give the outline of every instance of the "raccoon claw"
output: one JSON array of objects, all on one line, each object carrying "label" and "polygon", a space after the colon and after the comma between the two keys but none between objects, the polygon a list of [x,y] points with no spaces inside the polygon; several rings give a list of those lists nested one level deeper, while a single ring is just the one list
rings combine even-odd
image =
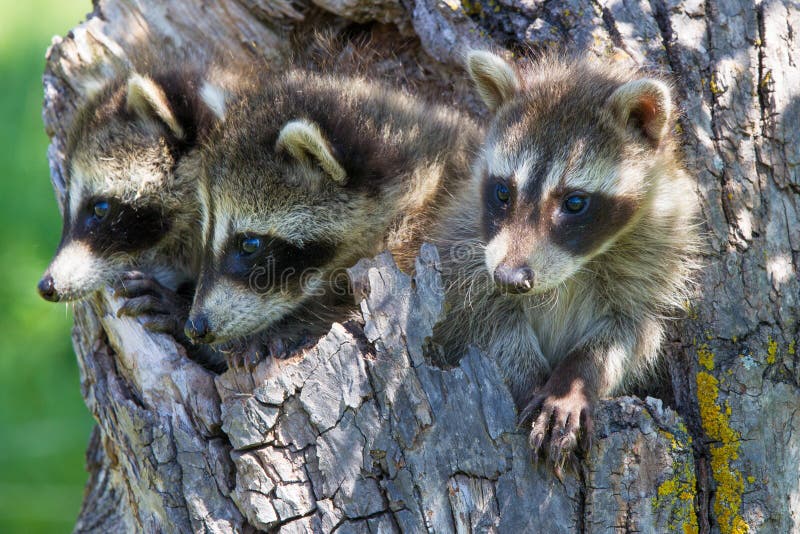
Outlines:
[{"label": "raccoon claw", "polygon": [[114,297],[133,299],[141,297],[149,296],[161,303],[157,306],[154,306],[154,311],[160,313],[174,313],[179,310],[184,308],[181,297],[174,291],[164,286],[151,276],[140,272],[135,271],[133,272],[125,273],[120,281],[115,285]]},{"label": "raccoon claw", "polygon": [[143,323],[144,327],[151,332],[175,335],[177,327],[177,322],[175,317],[169,310],[165,310],[159,298],[148,295],[128,299],[121,305],[117,312],[117,317],[121,317],[125,316],[134,318],[141,317],[146,318]]},{"label": "raccoon claw", "polygon": [[315,340],[308,336],[304,336],[294,342],[288,342],[280,338],[271,338],[267,343],[266,349],[269,356],[275,359],[285,359],[302,350],[310,347]]},{"label": "raccoon claw", "polygon": [[162,314],[168,313],[163,308],[159,299],[150,295],[130,298],[121,305],[117,312],[117,317],[127,316],[132,317],[138,317],[143,315]]},{"label": "raccoon claw", "polygon": [[114,296],[128,298],[147,294],[154,295],[159,295],[165,293],[172,293],[151,276],[138,271],[132,271],[123,274],[116,285],[115,289]]},{"label": "raccoon claw", "polygon": [[143,327],[152,332],[166,334],[174,334],[175,330],[175,319],[169,316],[162,315],[160,316],[154,316],[143,323]]},{"label": "raccoon claw", "polygon": [[233,369],[249,371],[253,371],[259,362],[265,358],[263,343],[257,336],[249,339],[243,339],[230,342],[219,348],[220,352],[223,356],[228,369]]},{"label": "raccoon claw", "polygon": [[177,293],[165,287],[150,275],[137,271],[124,273],[115,288],[114,296],[127,299],[120,307],[117,312],[118,317],[126,316],[135,318],[140,317],[144,318],[143,326],[152,332],[170,334],[177,338],[181,333],[182,318],[188,308]]},{"label": "raccoon claw", "polygon": [[290,351],[288,346],[282,339],[278,338],[270,338],[266,345],[266,353],[271,357],[275,359],[285,359],[289,357]]},{"label": "raccoon claw", "polygon": [[295,342],[290,342],[278,337],[271,337],[265,341],[263,337],[249,342],[246,346],[239,345],[224,351],[225,359],[229,369],[240,369],[248,371],[253,371],[259,362],[266,358],[279,359],[286,359],[299,350],[308,347],[313,340],[305,336]]},{"label": "raccoon claw", "polygon": [[534,397],[523,412],[522,421],[532,421],[529,443],[536,458],[541,454],[547,457],[552,465],[557,476],[561,478],[565,464],[577,465],[578,459],[576,454],[580,442],[579,435],[588,436],[591,432],[592,425],[590,416],[591,404],[588,398],[580,391],[573,390],[566,395],[557,397],[544,391]]},{"label": "raccoon claw", "polygon": [[263,358],[263,354],[258,345],[251,343],[243,350],[236,350],[225,353],[225,359],[229,369],[236,369],[248,371],[252,371]]}]

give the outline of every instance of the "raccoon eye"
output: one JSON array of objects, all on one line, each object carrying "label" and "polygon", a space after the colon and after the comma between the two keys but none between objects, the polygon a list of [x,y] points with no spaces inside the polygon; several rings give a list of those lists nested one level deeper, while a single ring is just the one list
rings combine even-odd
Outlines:
[{"label": "raccoon eye", "polygon": [[261,239],[257,237],[243,237],[240,242],[240,249],[242,253],[247,254],[252,254],[259,250],[261,246]]},{"label": "raccoon eye", "polygon": [[589,202],[587,195],[574,193],[566,197],[562,206],[562,210],[566,213],[573,215],[581,214],[585,211]]},{"label": "raccoon eye", "polygon": [[501,203],[505,203],[509,202],[510,198],[510,192],[508,187],[502,183],[498,183],[495,188],[495,193],[496,197]]},{"label": "raccoon eye", "polygon": [[92,208],[92,212],[95,218],[99,220],[103,220],[108,214],[110,209],[109,202],[104,200],[102,200],[95,203]]}]

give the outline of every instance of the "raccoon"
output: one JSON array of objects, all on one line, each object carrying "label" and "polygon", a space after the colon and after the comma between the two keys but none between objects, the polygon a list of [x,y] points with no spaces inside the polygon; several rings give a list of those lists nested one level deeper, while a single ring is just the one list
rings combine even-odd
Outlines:
[{"label": "raccoon", "polygon": [[223,346],[261,331],[263,339],[286,338],[288,342],[317,337],[327,331],[334,320],[343,321],[354,308],[344,271],[363,257],[370,257],[388,248],[402,268],[409,270],[424,238],[449,194],[469,179],[469,156],[478,146],[481,132],[471,120],[448,107],[432,105],[363,77],[312,73],[298,69],[262,81],[258,89],[229,108],[227,119],[210,137],[202,166],[207,177],[203,198],[203,232],[209,244],[186,332],[193,340]]},{"label": "raccoon", "polygon": [[521,71],[490,51],[472,51],[468,56],[468,72],[493,117],[474,167],[472,182],[446,209],[436,239],[443,256],[449,314],[434,332],[447,358],[460,356],[473,343],[495,358],[526,420],[532,420],[530,443],[535,452],[547,454],[559,470],[577,449],[580,435],[591,436],[591,411],[598,399],[612,394],[653,366],[665,333],[664,321],[684,303],[698,241],[695,220],[698,207],[694,184],[683,168],[672,128],[675,114],[670,87],[664,80],[611,66],[599,66],[586,59],[542,58]]},{"label": "raccoon", "polygon": [[[197,146],[205,133],[224,111],[223,89],[205,82],[202,72],[181,69],[127,68],[95,94],[79,112],[66,142],[68,190],[64,205],[62,238],[54,257],[38,285],[39,294],[50,302],[66,302],[79,300],[109,284],[115,285],[117,295],[129,298],[119,310],[119,315],[146,316],[145,326],[156,331],[182,334],[202,254],[202,243],[198,238],[197,176],[198,168]],[[175,319],[182,314],[184,318],[178,326]]]}]

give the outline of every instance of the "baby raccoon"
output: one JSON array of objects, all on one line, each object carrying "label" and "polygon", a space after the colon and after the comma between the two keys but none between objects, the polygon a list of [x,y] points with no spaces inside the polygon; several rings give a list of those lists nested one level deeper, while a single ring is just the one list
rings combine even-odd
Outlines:
[{"label": "baby raccoon", "polygon": [[202,243],[199,239],[197,196],[197,142],[221,112],[221,90],[205,83],[199,72],[148,69],[141,72],[126,72],[107,84],[80,110],[67,139],[68,190],[64,205],[64,223],[62,237],[55,256],[38,285],[42,297],[53,302],[76,301],[108,284],[116,284],[118,294],[129,298],[118,312],[122,315],[149,315],[147,325],[152,330],[174,332],[176,306],[190,307],[191,291],[181,300],[182,287],[193,282],[199,270]]},{"label": "baby raccoon", "polygon": [[297,70],[263,81],[259,88],[229,108],[227,119],[210,137],[202,166],[209,179],[203,195],[203,223],[208,247],[186,333],[196,341],[221,344],[261,331],[295,339],[324,334],[334,320],[343,321],[354,307],[347,287],[345,270],[363,257],[370,257],[388,247],[402,267],[409,269],[422,241],[450,190],[469,179],[469,156],[479,143],[479,132],[472,122],[449,108],[428,105],[408,95],[363,78],[313,74]]},{"label": "baby raccoon", "polygon": [[580,433],[590,434],[592,405],[601,397],[610,395],[653,363],[664,335],[664,318],[683,302],[697,240],[694,221],[698,206],[693,184],[682,167],[672,130],[674,111],[669,86],[661,80],[614,67],[600,67],[583,60],[569,61],[547,57],[520,71],[496,55],[476,50],[468,56],[468,69],[482,99],[495,115],[474,168],[473,183],[448,208],[439,238],[444,257],[450,314],[434,333],[449,357],[459,357],[470,343],[477,345],[496,358],[525,417],[534,419],[529,441],[535,451],[547,451],[559,470],[575,447]]}]

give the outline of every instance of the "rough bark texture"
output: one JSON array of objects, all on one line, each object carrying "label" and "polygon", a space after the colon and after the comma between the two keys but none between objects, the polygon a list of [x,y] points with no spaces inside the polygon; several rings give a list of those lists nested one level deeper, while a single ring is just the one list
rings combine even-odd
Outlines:
[{"label": "rough bark texture", "polygon": [[264,58],[277,69],[288,53],[287,43],[319,26],[371,32],[377,49],[387,51],[384,69],[397,79],[425,84],[468,109],[477,110],[458,68],[465,47],[487,45],[517,49],[559,46],[671,72],[684,111],[680,122],[688,166],[697,176],[708,246],[696,297],[666,350],[675,412],[655,399],[619,398],[603,402],[598,414],[594,442],[579,469],[560,480],[531,461],[524,434],[516,429],[514,407],[493,363],[477,352],[467,355],[458,368],[445,371],[425,364],[426,338],[441,312],[436,251],[424,247],[413,282],[384,255],[353,268],[353,279],[364,290],[363,325],[338,325],[309,352],[287,360],[262,362],[253,372],[232,371],[217,377],[188,360],[170,337],[147,335],[136,321],[114,315],[119,302],[105,293],[76,308],[74,339],[87,404],[97,422],[86,459],[90,476],[76,532],[156,531],[405,532],[787,532],[800,531],[800,368],[797,354],[800,244],[800,36],[800,4],[791,0],[464,0],[341,1],[235,0],[206,1],[98,0],[88,20],[50,48],[45,79],[45,122],[52,139],[50,158],[53,181],[60,198],[64,196],[63,135],[92,78],[102,77],[128,46],[145,41],[162,50],[220,48],[237,57]]}]

